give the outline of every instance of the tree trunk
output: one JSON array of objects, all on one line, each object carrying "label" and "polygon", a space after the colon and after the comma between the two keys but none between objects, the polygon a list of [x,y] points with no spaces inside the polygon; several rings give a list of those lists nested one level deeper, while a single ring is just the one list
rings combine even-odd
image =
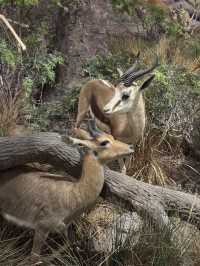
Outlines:
[{"label": "tree trunk", "polygon": [[[130,177],[106,168],[105,171],[105,188],[109,190],[109,195],[114,195],[128,203],[138,212],[144,217],[147,215],[151,217],[159,228],[168,227],[169,225],[169,216],[177,215],[178,214],[181,219],[195,225],[200,229],[200,198],[195,195],[157,186],[152,185],[142,182]],[[80,156],[77,150],[68,146],[62,141],[61,136],[55,133],[40,133],[40,134],[24,137],[0,138],[0,171],[32,162],[49,163],[58,168],[62,168],[69,174],[77,178],[80,174],[81,169]]]}]

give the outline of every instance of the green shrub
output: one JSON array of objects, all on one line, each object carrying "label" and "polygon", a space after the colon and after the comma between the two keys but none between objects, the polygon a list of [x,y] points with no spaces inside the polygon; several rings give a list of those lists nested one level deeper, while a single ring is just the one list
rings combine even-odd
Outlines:
[{"label": "green shrub", "polygon": [[80,87],[74,87],[73,89],[69,90],[63,100],[64,105],[67,112],[74,113],[76,113],[78,106],[78,99],[80,91]]},{"label": "green shrub", "polygon": [[0,43],[0,55],[1,61],[3,64],[7,64],[8,66],[15,67],[17,62],[18,57],[17,56],[16,52],[14,50],[10,48],[8,44],[5,40],[1,40]]},{"label": "green shrub", "polygon": [[184,35],[182,26],[178,23],[173,21],[168,21],[165,23],[165,27],[166,33],[169,37],[169,38],[171,37],[176,38]]},{"label": "green shrub", "polygon": [[57,64],[62,64],[63,62],[63,57],[58,53],[56,52],[53,54],[38,55],[38,56],[33,62],[29,62],[34,64],[32,65],[31,66],[31,70],[33,79],[35,84],[33,85],[38,86],[44,86],[44,84],[52,84],[55,80],[55,68]]},{"label": "green shrub", "polygon": [[150,5],[149,5],[147,9],[147,10],[149,13],[149,15],[147,16],[145,16],[145,20],[146,24],[151,24],[149,25],[155,24],[159,24],[163,23],[166,18],[166,12],[161,8],[156,6]]},{"label": "green shrub", "polygon": [[122,12],[125,12],[130,15],[133,15],[135,6],[137,5],[139,1],[137,0],[134,1],[130,0],[112,0],[112,4],[114,7],[116,9]]},{"label": "green shrub", "polygon": [[177,66],[163,65],[155,71],[156,77],[154,83],[148,88],[146,92],[146,97],[149,99],[146,101],[147,111],[152,122],[158,126],[164,126],[170,121],[171,128],[178,130],[182,130],[186,128],[190,128],[192,122],[194,117],[193,113],[194,113],[199,104],[200,94],[200,85],[199,78],[197,74],[189,73],[183,68],[178,68]]},{"label": "green shrub", "polygon": [[66,120],[66,111],[67,109],[65,105],[60,101],[53,101],[55,102],[48,103],[44,103],[37,105],[30,105],[25,114],[26,120],[29,125],[33,130],[34,131],[51,131],[51,123],[55,123],[57,121],[62,120]]},{"label": "green shrub", "polygon": [[0,0],[0,5],[6,5],[15,4],[20,7],[33,6],[38,4],[39,2],[39,0],[14,0],[16,1],[8,0]]},{"label": "green shrub", "polygon": [[117,71],[117,68],[122,68],[126,69],[128,67],[133,63],[131,58],[126,54],[120,55],[115,55],[109,54],[109,55],[101,57],[102,56],[97,56],[92,59],[88,61],[88,63],[83,66],[83,68],[85,75],[90,77],[91,78],[102,78],[110,81],[115,80],[119,77],[119,75]]},{"label": "green shrub", "polygon": [[[80,90],[80,87],[76,87],[66,92],[67,93],[63,96],[62,100],[43,103],[37,105],[33,104],[26,105],[24,112],[26,120],[26,121],[32,129],[34,131],[54,131],[56,123],[60,122],[65,125],[66,123],[67,117],[68,115],[73,116],[77,109],[78,103],[78,98]],[[28,83],[31,81],[27,80],[25,81]]]}]

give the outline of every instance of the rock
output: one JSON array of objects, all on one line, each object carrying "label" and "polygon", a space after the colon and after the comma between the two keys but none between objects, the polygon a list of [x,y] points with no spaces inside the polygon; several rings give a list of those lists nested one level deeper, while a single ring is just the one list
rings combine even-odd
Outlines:
[{"label": "rock", "polygon": [[129,212],[123,212],[117,210],[116,206],[108,204],[100,204],[88,214],[87,219],[90,223],[92,225],[89,230],[90,230],[90,235],[93,235],[92,240],[92,245],[95,251],[98,252],[109,253],[116,249],[116,247],[120,246],[124,246],[126,243],[131,244],[132,247],[137,244],[140,235],[140,231],[142,227],[142,221],[140,217],[134,212],[133,213]]}]

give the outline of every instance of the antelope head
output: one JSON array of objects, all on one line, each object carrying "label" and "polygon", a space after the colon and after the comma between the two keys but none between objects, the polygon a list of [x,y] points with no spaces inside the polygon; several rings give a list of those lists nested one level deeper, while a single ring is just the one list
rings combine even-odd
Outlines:
[{"label": "antelope head", "polygon": [[105,105],[103,110],[105,114],[124,113],[126,113],[133,109],[137,106],[139,98],[142,93],[144,89],[148,87],[153,79],[154,79],[155,75],[153,74],[144,81],[142,85],[140,85],[135,81],[137,80],[147,74],[148,74],[154,70],[158,65],[158,58],[155,63],[150,67],[147,69],[143,70],[139,70],[137,62],[130,68],[124,73],[122,74],[118,83],[116,87],[115,88],[115,93],[112,99]]},{"label": "antelope head", "polygon": [[105,133],[96,128],[96,126],[94,120],[90,120],[88,124],[88,132],[81,130],[81,135],[80,137],[81,139],[69,137],[71,143],[76,146],[82,147],[86,147],[88,151],[92,151],[101,163],[105,163],[125,156],[130,154],[133,153],[133,146],[114,139],[111,135]]}]

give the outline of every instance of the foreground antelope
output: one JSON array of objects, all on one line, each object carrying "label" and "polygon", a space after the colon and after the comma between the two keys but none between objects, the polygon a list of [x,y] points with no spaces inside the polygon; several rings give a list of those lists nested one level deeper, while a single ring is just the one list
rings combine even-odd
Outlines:
[{"label": "foreground antelope", "polygon": [[37,254],[34,259],[38,257],[44,240],[46,239],[49,232],[54,231],[66,232],[66,226],[76,217],[89,207],[94,204],[102,189],[104,181],[104,175],[103,164],[110,161],[133,152],[131,146],[116,140],[112,136],[99,131],[95,128],[94,124],[90,123],[89,132],[83,131],[82,140],[75,138],[69,138],[70,142],[80,147],[83,146],[88,148],[83,155],[82,173],[79,180],[75,182],[69,182],[66,177],[59,177],[47,173],[34,171],[33,168],[21,168],[11,169],[4,172],[0,173],[0,212],[6,219],[19,225],[28,227],[34,229],[35,233],[33,242],[32,255]]},{"label": "foreground antelope", "polygon": [[[151,75],[140,87],[135,81],[154,70],[154,68],[158,65],[157,60],[151,67],[145,70],[138,70],[137,63],[123,74],[121,76],[120,80],[116,86],[114,86],[106,80],[94,80],[87,82],[80,92],[78,108],[78,113],[75,128],[75,133],[78,137],[81,130],[79,127],[90,109],[92,115],[97,119],[97,123],[100,128],[107,132],[110,131],[114,138],[129,144],[136,144],[143,136],[145,125],[145,106],[142,93],[145,88],[149,86],[155,75]],[[120,165],[124,173],[126,169],[121,159]]]}]

